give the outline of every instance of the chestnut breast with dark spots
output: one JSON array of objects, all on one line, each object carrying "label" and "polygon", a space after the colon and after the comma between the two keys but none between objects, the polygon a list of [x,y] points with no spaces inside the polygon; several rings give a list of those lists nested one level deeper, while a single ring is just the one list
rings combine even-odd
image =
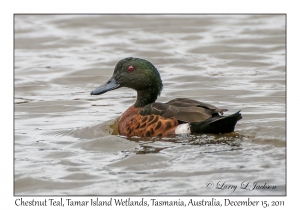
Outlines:
[{"label": "chestnut breast with dark spots", "polygon": [[140,115],[138,113],[140,109],[141,108],[136,108],[133,106],[131,106],[123,113],[119,120],[118,129],[119,134],[122,135],[127,136],[127,131],[128,123],[132,121],[132,119],[134,119],[136,115]]},{"label": "chestnut breast with dark spots", "polygon": [[129,137],[133,136],[148,137],[152,137],[157,136],[162,137],[167,136],[174,133],[175,130],[178,125],[178,120],[174,118],[165,118],[158,115],[154,115],[154,114],[143,116],[138,113],[140,109],[133,106],[131,106],[121,117],[119,123],[119,134],[122,135]]}]

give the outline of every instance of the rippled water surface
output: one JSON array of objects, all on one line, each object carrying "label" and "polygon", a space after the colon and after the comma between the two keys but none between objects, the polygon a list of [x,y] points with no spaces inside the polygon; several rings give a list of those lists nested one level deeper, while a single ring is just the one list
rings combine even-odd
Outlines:
[{"label": "rippled water surface", "polygon": [[[15,22],[15,167],[15,195],[286,195],[286,123],[285,15],[279,15],[22,15],[15,15]],[[115,134],[115,120],[130,106],[135,102],[136,94],[133,90],[123,88],[98,96],[91,96],[90,92],[108,80],[112,74],[114,67],[119,60],[130,56],[143,58],[150,61],[158,68],[165,86],[158,101],[165,102],[178,97],[186,97],[213,104],[218,107],[229,109],[228,115],[242,109],[243,119],[237,123],[236,133],[220,135],[184,135],[173,138],[154,139],[125,138]],[[261,185],[276,186],[276,189],[263,189],[247,190],[239,188],[244,181],[249,182],[249,189],[255,181]],[[220,189],[224,185],[237,185],[237,190]]]}]

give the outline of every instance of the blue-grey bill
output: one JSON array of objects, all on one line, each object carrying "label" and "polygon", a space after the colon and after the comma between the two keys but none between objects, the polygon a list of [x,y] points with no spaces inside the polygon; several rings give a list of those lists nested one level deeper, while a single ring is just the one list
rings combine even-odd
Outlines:
[{"label": "blue-grey bill", "polygon": [[120,84],[117,84],[115,78],[112,78],[103,85],[97,88],[91,92],[91,95],[99,95],[112,90],[116,89],[120,87]]}]

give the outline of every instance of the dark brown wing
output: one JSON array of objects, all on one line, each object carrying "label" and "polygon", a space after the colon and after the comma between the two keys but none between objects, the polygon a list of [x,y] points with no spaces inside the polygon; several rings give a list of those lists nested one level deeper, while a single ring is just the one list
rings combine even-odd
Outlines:
[{"label": "dark brown wing", "polygon": [[229,111],[226,109],[220,109],[210,104],[205,103],[197,101],[192,99],[186,98],[177,98],[166,103],[166,104],[172,105],[176,107],[201,107],[212,111],[212,113],[221,113],[219,114],[223,115],[223,112]]},{"label": "dark brown wing", "polygon": [[200,122],[209,118],[216,114],[220,113],[223,114],[223,111],[228,111],[225,109],[219,109],[212,105],[200,102],[190,99],[183,98],[180,98],[169,101],[168,103],[153,103],[146,106],[142,108],[138,113],[143,116],[149,115],[153,115],[152,114],[161,116],[165,118],[170,118],[174,117],[180,121],[187,122]]},{"label": "dark brown wing", "polygon": [[143,116],[150,115],[152,114],[161,116],[165,118],[170,118],[176,116],[179,111],[177,107],[163,103],[159,103],[159,102],[157,103],[153,103],[149,104],[142,108],[139,112],[139,114]]}]

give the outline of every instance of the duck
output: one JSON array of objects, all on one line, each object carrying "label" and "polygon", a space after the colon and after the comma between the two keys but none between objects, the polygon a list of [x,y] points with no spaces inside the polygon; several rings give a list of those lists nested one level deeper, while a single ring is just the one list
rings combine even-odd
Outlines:
[{"label": "duck", "polygon": [[116,65],[112,77],[106,83],[92,91],[90,95],[100,95],[113,90],[123,87],[131,88],[137,92],[136,102],[123,113],[119,119],[118,126],[118,131],[119,135],[129,137],[166,137],[174,135],[187,134],[221,134],[234,132],[235,127],[238,120],[242,119],[241,110],[233,114],[227,116],[223,116],[224,112],[229,111],[226,109],[221,109],[210,104],[187,98],[176,98],[166,103],[156,102],[157,98],[160,94],[163,88],[163,84],[159,73],[156,67],[150,62],[144,59],[132,57],[121,59]]}]

